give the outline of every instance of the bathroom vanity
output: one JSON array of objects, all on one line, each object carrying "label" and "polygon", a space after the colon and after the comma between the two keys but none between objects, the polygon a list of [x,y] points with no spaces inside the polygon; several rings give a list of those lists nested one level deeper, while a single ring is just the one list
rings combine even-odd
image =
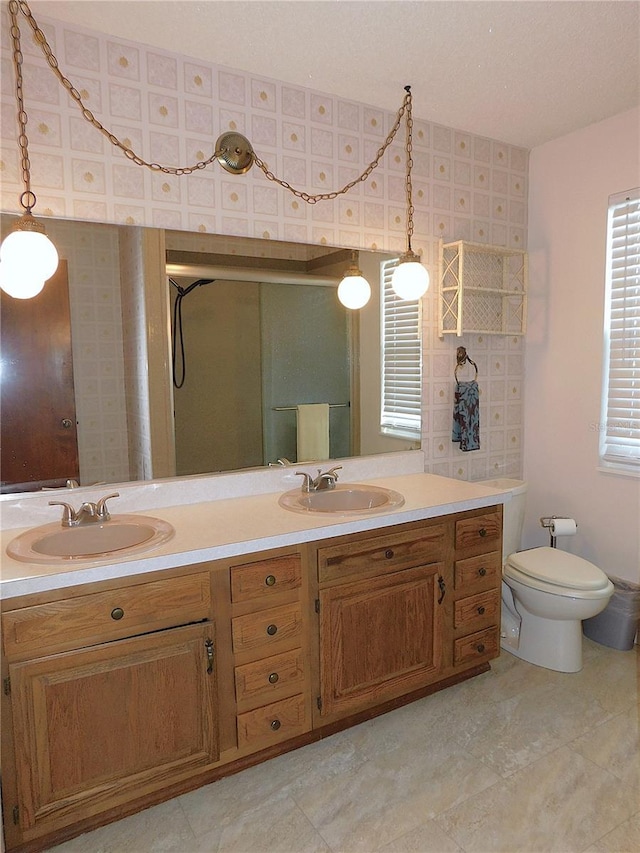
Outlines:
[{"label": "bathroom vanity", "polygon": [[[487,670],[499,651],[502,503],[506,495],[486,487],[423,474],[385,479],[384,484],[405,495],[405,505],[390,512],[332,518],[288,513],[277,505],[277,493],[157,511],[177,532],[157,553],[106,565],[84,563],[76,567],[24,566],[6,559],[3,570],[2,637],[3,714],[2,741],[4,826],[7,850],[36,850],[275,756]],[[238,518],[254,531],[241,539]],[[16,531],[5,531],[2,550]]]}]

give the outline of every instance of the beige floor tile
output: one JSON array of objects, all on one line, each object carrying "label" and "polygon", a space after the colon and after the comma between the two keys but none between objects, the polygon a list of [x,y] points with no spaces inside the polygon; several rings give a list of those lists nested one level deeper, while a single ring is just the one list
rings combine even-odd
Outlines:
[{"label": "beige floor tile", "polygon": [[640,813],[621,824],[609,833],[592,845],[587,848],[583,853],[636,853],[640,848]]},{"label": "beige floor tile", "polygon": [[496,774],[479,762],[462,752],[453,750],[450,743],[440,741],[435,731],[431,743],[417,741],[380,755],[336,779],[296,797],[298,805],[334,850],[355,851],[374,851],[415,829],[438,813],[447,809],[498,781]]},{"label": "beige floor tile", "polygon": [[377,853],[464,853],[457,843],[442,831],[433,821],[429,821],[381,848]]},{"label": "beige floor tile", "polygon": [[638,808],[634,793],[625,789],[618,779],[566,747],[558,750],[435,819],[436,823],[468,853],[578,853],[630,818]]},{"label": "beige floor tile", "polygon": [[627,783],[634,777],[636,786],[640,788],[640,725],[638,717],[638,708],[634,707],[616,716],[586,733],[570,743],[569,747]]},{"label": "beige floor tile", "polygon": [[174,799],[83,835],[50,849],[54,853],[187,853],[194,849],[196,842],[193,834],[177,800]]}]

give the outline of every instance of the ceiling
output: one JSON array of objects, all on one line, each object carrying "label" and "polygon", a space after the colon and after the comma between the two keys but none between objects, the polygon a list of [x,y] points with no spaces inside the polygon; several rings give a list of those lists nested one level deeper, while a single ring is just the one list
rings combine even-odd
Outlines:
[{"label": "ceiling", "polygon": [[199,0],[32,0],[30,5],[36,18],[46,16],[232,68],[313,89],[395,112],[401,104],[404,84],[412,84],[414,117],[530,148],[628,109],[640,102],[640,0],[416,0]]}]

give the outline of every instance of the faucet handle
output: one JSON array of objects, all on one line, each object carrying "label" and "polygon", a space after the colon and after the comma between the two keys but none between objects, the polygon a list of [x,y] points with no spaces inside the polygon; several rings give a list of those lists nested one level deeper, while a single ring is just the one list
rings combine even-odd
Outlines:
[{"label": "faucet handle", "polygon": [[63,506],[62,525],[68,527],[73,526],[77,519],[76,513],[73,507],[69,503],[60,501],[49,501],[47,505],[54,506]]},{"label": "faucet handle", "polygon": [[108,500],[119,497],[120,493],[112,493],[101,498],[95,503],[96,513],[96,518],[102,521],[108,521],[111,517],[106,504]]}]

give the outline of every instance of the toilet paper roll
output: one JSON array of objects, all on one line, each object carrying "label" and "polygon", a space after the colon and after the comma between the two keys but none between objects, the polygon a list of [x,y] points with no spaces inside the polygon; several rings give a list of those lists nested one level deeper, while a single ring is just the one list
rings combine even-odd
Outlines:
[{"label": "toilet paper roll", "polygon": [[551,521],[550,531],[552,536],[571,536],[576,534],[577,528],[577,524],[575,520],[571,518],[558,518]]}]

